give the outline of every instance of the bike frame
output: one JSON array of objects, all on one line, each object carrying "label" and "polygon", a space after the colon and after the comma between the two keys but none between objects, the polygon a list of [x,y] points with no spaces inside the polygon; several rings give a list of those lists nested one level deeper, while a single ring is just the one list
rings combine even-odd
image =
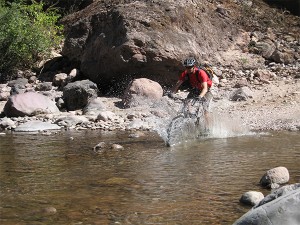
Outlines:
[{"label": "bike frame", "polygon": [[[183,103],[180,110],[178,111],[177,116],[182,115],[186,118],[190,117],[194,117],[199,118],[197,117],[203,116],[203,114],[202,112],[200,116],[200,112],[204,111],[203,106],[203,102],[198,99],[194,98],[189,98],[191,99],[180,99]],[[191,111],[191,107],[195,107],[194,112]]]},{"label": "bike frame", "polygon": [[[190,99],[178,99],[183,102],[183,103],[180,109],[177,114],[171,121],[167,129],[167,146],[171,146],[176,143],[177,139],[178,141],[178,136],[183,136],[184,134],[184,129],[185,127],[190,125],[187,124],[194,124],[193,127],[198,128],[201,123],[203,119],[204,121],[203,112],[204,114],[203,102],[202,102],[197,99],[194,98]],[[191,112],[190,108],[194,106],[194,112]]]}]

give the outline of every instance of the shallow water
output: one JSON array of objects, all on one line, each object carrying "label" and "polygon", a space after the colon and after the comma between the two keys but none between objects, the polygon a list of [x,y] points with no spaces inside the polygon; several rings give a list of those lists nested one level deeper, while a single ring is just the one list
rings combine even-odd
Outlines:
[{"label": "shallow water", "polygon": [[[21,134],[8,134],[0,136],[0,224],[6,224],[188,224],[231,224],[250,208],[239,204],[239,199],[244,192],[251,190],[262,191],[265,195],[270,191],[260,188],[258,183],[263,174],[269,169],[279,166],[286,166],[290,173],[290,183],[300,182],[300,134],[287,132],[267,134],[256,134],[227,138],[213,138],[191,141],[168,148],[159,136],[150,133],[143,137],[137,138],[129,138],[129,132],[114,133],[95,131],[81,131],[79,132],[65,132],[48,136]],[[102,141],[121,144],[126,149],[122,151],[112,150],[100,153],[94,153],[92,147]],[[53,207],[57,210],[56,214],[43,210],[48,207]]]}]

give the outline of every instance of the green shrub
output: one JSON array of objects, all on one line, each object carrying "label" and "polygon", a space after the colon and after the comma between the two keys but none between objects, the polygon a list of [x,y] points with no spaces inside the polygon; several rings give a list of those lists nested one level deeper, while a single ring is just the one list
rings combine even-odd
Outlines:
[{"label": "green shrub", "polygon": [[0,73],[7,73],[17,68],[30,68],[38,61],[50,55],[50,49],[58,46],[62,39],[62,38],[59,34],[62,28],[56,25],[59,18],[59,16],[55,10],[48,8],[45,12],[43,9],[43,3],[38,3],[34,1],[29,6],[22,2],[15,3],[17,2],[10,3],[5,6],[0,2]]}]

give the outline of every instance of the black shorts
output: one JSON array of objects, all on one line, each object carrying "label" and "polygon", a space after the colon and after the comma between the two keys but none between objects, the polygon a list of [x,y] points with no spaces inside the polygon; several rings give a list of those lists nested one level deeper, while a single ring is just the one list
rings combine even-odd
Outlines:
[{"label": "black shorts", "polygon": [[189,89],[189,93],[186,98],[189,99],[198,97],[200,94],[200,90],[196,88],[191,88],[193,89]]},{"label": "black shorts", "polygon": [[[213,97],[212,92],[211,94],[210,89],[205,95],[204,97],[205,101],[204,100],[203,106],[205,111],[209,112],[211,111],[211,107],[210,107]],[[190,89],[190,91],[187,97],[186,98],[186,99],[190,99],[199,97],[201,91],[199,89],[193,88],[195,89]]]}]

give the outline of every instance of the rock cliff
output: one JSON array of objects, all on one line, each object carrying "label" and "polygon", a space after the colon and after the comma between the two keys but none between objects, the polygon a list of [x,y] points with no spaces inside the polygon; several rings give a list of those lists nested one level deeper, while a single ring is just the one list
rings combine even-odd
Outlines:
[{"label": "rock cliff", "polygon": [[[275,9],[272,9],[262,1],[232,1],[174,0],[159,1],[155,0],[141,0],[137,1],[129,0],[95,1],[84,9],[66,17],[62,21],[65,25],[66,38],[62,54],[73,61],[79,62],[81,72],[88,78],[99,85],[104,90],[114,83],[128,82],[137,77],[145,77],[157,81],[163,85],[173,84],[178,76],[179,72],[183,69],[181,63],[184,58],[191,55],[197,58],[200,64],[206,62],[216,66],[220,65],[233,68],[262,68],[267,60],[282,63],[291,63],[299,58],[299,47],[299,41],[296,36],[299,31],[299,17],[288,19],[290,15],[286,15]],[[284,43],[277,40],[284,37]],[[290,23],[288,28],[285,24]]]}]

